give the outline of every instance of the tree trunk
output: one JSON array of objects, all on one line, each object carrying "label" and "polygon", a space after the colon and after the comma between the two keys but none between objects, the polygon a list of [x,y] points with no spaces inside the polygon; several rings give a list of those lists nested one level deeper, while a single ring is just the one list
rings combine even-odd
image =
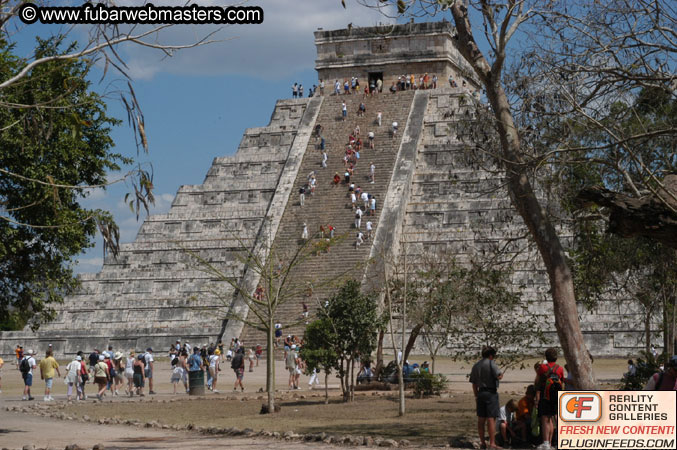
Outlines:
[{"label": "tree trunk", "polygon": [[[402,351],[404,352],[405,346],[406,323],[407,313],[407,250],[406,245],[403,245],[404,253],[404,284],[403,307],[402,313],[401,346]],[[399,405],[398,416],[404,416],[406,411],[405,402],[405,394],[403,374],[403,366],[406,360],[404,353],[398,365],[399,399]]]},{"label": "tree trunk", "polygon": [[477,46],[472,35],[467,8],[460,2],[455,2],[451,8],[458,35],[459,51],[472,66],[484,85],[494,115],[506,171],[507,186],[514,206],[521,216],[539,250],[548,274],[552,293],[555,324],[560,342],[565,358],[580,389],[592,389],[596,386],[590,355],[585,344],[579,322],[572,276],[563,247],[555,229],[541,206],[532,186],[522,157],[519,136],[511,114],[509,101],[501,85],[501,69],[493,70]]},{"label": "tree trunk", "polygon": [[344,371],[344,363],[346,363],[346,361],[342,359],[341,362],[339,375],[341,384],[343,401],[346,402],[347,400],[347,368],[346,366]]},{"label": "tree trunk", "polygon": [[399,405],[398,416],[404,416],[406,411],[405,404],[405,394],[403,374],[403,359],[398,365],[398,377],[399,399]]},{"label": "tree trunk", "polygon": [[329,403],[328,390],[328,378],[329,374],[326,370],[325,372],[325,404],[327,404]]},{"label": "tree trunk", "polygon": [[403,357],[406,362],[412,349],[413,348],[422,328],[423,328],[424,324],[418,322],[412,329],[407,342]]},{"label": "tree trunk", "polygon": [[376,366],[374,372],[376,379],[379,379],[383,368],[383,344],[385,332],[385,329],[380,329],[378,335],[378,341],[376,355]]},{"label": "tree trunk", "polygon": [[352,359],[350,365],[350,383],[349,396],[349,400],[351,403],[354,399],[354,371],[355,361],[356,360]]},{"label": "tree trunk", "polygon": [[672,351],[669,355],[674,355],[677,351],[677,329],[675,329],[675,320],[677,317],[677,298],[675,298],[675,294],[673,290],[673,293],[669,296],[672,301],[672,323],[670,327],[670,331],[672,347]]},{"label": "tree trunk", "polygon": [[274,405],[275,407],[275,370],[274,347],[273,343],[274,335],[274,327],[273,318],[271,314],[266,332],[267,345],[266,352],[266,382],[267,400],[268,410],[271,415],[275,412]]},{"label": "tree trunk", "polygon": [[651,341],[651,310],[646,307],[645,314],[644,326],[645,336],[645,349],[648,355],[650,353]]},{"label": "tree trunk", "polygon": [[436,354],[431,354],[431,374],[435,374],[435,370]]}]

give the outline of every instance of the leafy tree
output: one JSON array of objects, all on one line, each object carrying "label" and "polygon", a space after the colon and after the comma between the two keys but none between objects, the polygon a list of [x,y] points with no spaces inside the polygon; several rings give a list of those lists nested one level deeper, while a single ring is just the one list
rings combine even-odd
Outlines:
[{"label": "leafy tree", "polygon": [[[125,180],[132,190],[124,199],[137,214],[154,202],[152,174],[140,166],[129,171],[116,181],[106,181],[106,174],[134,161],[113,151],[108,131],[119,122],[107,116],[104,100],[106,93],[98,95],[91,90],[89,68],[97,62],[103,66],[102,82],[112,71],[127,81],[127,92],[115,91],[115,97],[120,99],[127,111],[129,125],[134,132],[137,155],[140,149],[149,150],[144,117],[135,95],[124,59],[120,57],[119,46],[137,45],[158,50],[169,56],[177,51],[211,43],[211,33],[192,42],[164,43],[160,33],[174,25],[167,24],[145,27],[121,27],[117,24],[98,24],[85,27],[61,27],[60,33],[38,40],[35,50],[26,58],[16,57],[15,42],[29,42],[25,33],[34,34],[40,25],[26,26],[18,17],[26,1],[8,0],[0,3],[0,146],[0,266],[4,277],[0,285],[0,329],[19,329],[28,324],[34,329],[53,317],[53,304],[59,302],[78,285],[72,271],[73,257],[91,245],[96,229],[103,235],[105,253],[109,250],[115,257],[119,249],[119,230],[108,211],[83,209],[78,202],[93,189],[102,189],[111,184]],[[84,37],[79,46],[69,34],[74,30]],[[37,6],[52,6],[52,1],[34,0]],[[104,5],[115,6],[115,1],[103,0]]]},{"label": "leafy tree", "polygon": [[[231,321],[240,322],[266,334],[266,376],[267,406],[270,413],[275,412],[275,382],[274,327],[279,308],[289,302],[306,295],[308,288],[306,282],[301,282],[294,276],[300,265],[317,254],[317,235],[295,246],[281,249],[274,237],[276,233],[275,224],[265,220],[253,247],[233,233],[231,237],[238,242],[242,252],[239,260],[247,269],[242,278],[234,277],[198,253],[184,249],[196,262],[198,269],[210,275],[214,282],[229,285],[233,290],[225,291],[219,286],[212,286],[212,294],[222,302],[223,322]],[[339,282],[354,268],[350,267],[344,271],[329,278],[315,280],[315,287],[327,286]],[[343,239],[343,235],[330,240],[322,239],[326,249]],[[291,327],[304,322],[305,317],[296,323],[286,324]]]},{"label": "leafy tree", "polygon": [[500,349],[501,365],[506,368],[518,365],[531,354],[531,350],[547,343],[541,327],[544,325],[542,316],[535,314],[532,302],[523,299],[519,288],[513,287],[510,280],[511,272],[499,267],[483,266],[474,261],[469,267],[457,266],[447,281],[450,285],[449,290],[449,301],[451,305],[448,311],[455,317],[451,327],[449,343],[456,351],[456,357],[469,361],[476,358],[477,350],[485,346],[489,346]]},{"label": "leafy tree", "polygon": [[354,392],[355,363],[357,359],[369,358],[376,346],[376,339],[377,331],[380,325],[376,299],[373,294],[365,294],[360,292],[360,285],[357,281],[349,280],[340,287],[338,291],[319,312],[319,319],[331,329],[329,336],[334,338],[328,343],[332,348],[326,350],[338,356],[333,364],[341,383],[344,401],[352,401]]},{"label": "leafy tree", "polygon": [[[106,115],[106,107],[101,97],[92,91],[88,80],[89,66],[83,62],[75,60],[53,60],[36,67],[19,82],[2,89],[0,105],[0,188],[0,269],[3,274],[0,284],[0,330],[20,329],[28,323],[34,329],[53,317],[53,306],[77,287],[72,268],[75,257],[92,244],[97,228],[113,223],[110,213],[83,208],[79,201],[88,195],[85,187],[105,185],[107,171],[120,170],[120,165],[132,161],[112,151],[111,127],[120,122]],[[9,78],[24,66],[25,61],[13,55],[14,47],[0,38],[0,79]],[[35,57],[47,57],[62,53],[60,39],[38,40]],[[117,233],[117,227],[111,227],[111,233]],[[63,185],[77,188],[61,189]],[[64,50],[72,51],[74,44]]]},{"label": "leafy tree", "polygon": [[326,317],[314,321],[307,325],[304,335],[304,344],[301,349],[300,356],[302,360],[306,363],[306,371],[308,375],[314,370],[325,373],[325,404],[329,403],[328,388],[328,378],[333,368],[337,366],[339,357],[335,350],[338,342],[338,338],[334,331],[330,318]]}]

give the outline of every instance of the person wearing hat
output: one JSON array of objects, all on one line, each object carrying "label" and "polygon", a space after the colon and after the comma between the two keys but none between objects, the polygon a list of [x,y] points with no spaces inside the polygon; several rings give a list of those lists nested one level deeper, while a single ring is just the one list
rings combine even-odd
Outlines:
[{"label": "person wearing hat", "polygon": [[145,377],[148,381],[149,389],[149,395],[154,395],[156,394],[153,389],[153,378],[154,360],[152,352],[153,352],[152,348],[148,347],[144,355],[145,365]]},{"label": "person wearing hat", "polygon": [[296,351],[296,345],[292,343],[288,352],[287,351],[286,364],[287,368],[289,372],[289,379],[288,386],[290,390],[299,389],[297,383],[297,379],[298,357]]},{"label": "person wearing hat", "polygon": [[31,400],[35,399],[31,396],[31,390],[33,375],[33,370],[37,368],[36,363],[34,356],[34,351],[30,348],[22,359],[19,365],[19,369],[21,372],[25,387],[24,386],[24,390],[22,400]]},{"label": "person wearing hat", "polygon": [[208,371],[209,369],[208,385],[209,389],[216,393],[220,393],[216,388],[218,377],[218,373],[220,370],[220,357],[221,353],[218,348],[210,352],[212,353],[208,357],[209,366]]},{"label": "person wearing hat", "polygon": [[645,390],[672,391],[677,389],[677,355],[673,355],[667,364],[665,371],[656,373],[650,377],[648,382],[644,389]]},{"label": "person wearing hat", "polygon": [[99,389],[96,397],[100,400],[105,392],[108,382],[110,378],[110,374],[108,364],[105,362],[106,356],[102,354],[103,355],[99,355],[99,359],[94,368],[94,383],[97,384]]},{"label": "person wearing hat", "polygon": [[[67,391],[67,400],[68,402],[72,401],[73,387],[77,385],[80,375],[82,367],[82,359],[80,355],[76,355],[72,361],[67,365],[66,370],[64,377],[65,382],[68,386]],[[80,398],[79,391],[77,397],[79,400]]]},{"label": "person wearing hat", "polygon": [[117,351],[119,352],[115,352],[112,363],[113,369],[114,372],[111,372],[112,382],[112,389],[115,396],[119,395],[119,391],[125,383],[125,378],[124,373],[125,367],[123,361],[123,356],[122,352]]},{"label": "person wearing hat", "polygon": [[45,388],[44,401],[52,401],[54,400],[51,395],[51,390],[53,383],[54,375],[55,371],[58,376],[60,377],[59,365],[53,356],[53,352],[50,346],[46,353],[46,357],[39,363],[41,377],[45,382]]}]

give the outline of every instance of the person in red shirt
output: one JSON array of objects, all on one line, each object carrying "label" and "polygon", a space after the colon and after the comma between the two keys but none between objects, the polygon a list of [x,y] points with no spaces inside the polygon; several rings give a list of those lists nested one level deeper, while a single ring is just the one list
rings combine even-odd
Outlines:
[{"label": "person in red shirt", "polygon": [[550,449],[554,431],[557,414],[557,391],[562,389],[564,377],[564,371],[562,367],[556,364],[558,353],[555,348],[548,348],[545,352],[546,363],[542,364],[537,371],[536,381],[535,379],[536,393],[535,402],[538,406],[538,413],[541,423],[541,431],[543,442],[538,449],[545,450]]}]

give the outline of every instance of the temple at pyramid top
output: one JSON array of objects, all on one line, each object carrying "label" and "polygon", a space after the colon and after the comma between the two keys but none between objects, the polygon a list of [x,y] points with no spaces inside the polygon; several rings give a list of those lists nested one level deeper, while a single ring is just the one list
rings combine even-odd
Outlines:
[{"label": "temple at pyramid top", "polygon": [[319,78],[328,83],[353,77],[363,80],[382,79],[386,89],[401,76],[412,74],[417,77],[426,73],[430,75],[436,74],[441,82],[446,82],[450,75],[459,80],[464,79],[475,88],[479,86],[476,76],[469,65],[463,58],[456,47],[454,38],[455,30],[452,24],[446,21],[439,22],[397,24],[358,28],[350,26],[344,29],[326,31],[319,28],[314,34],[317,51],[316,68]]}]

